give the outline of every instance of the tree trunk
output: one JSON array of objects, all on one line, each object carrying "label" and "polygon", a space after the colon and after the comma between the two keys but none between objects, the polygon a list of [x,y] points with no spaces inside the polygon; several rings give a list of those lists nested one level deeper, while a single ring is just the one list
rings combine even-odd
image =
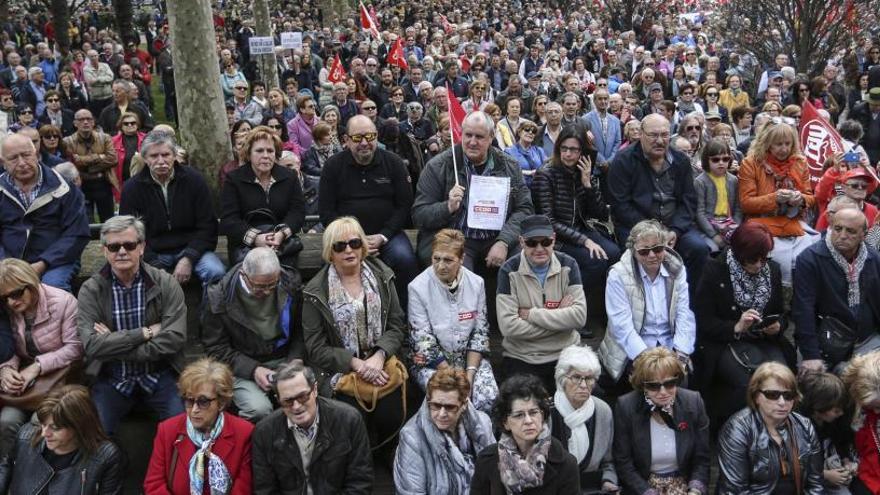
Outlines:
[{"label": "tree trunk", "polygon": [[200,169],[208,182],[216,191],[219,168],[232,158],[232,147],[227,133],[228,127],[223,96],[220,84],[220,71],[212,17],[211,0],[187,0],[183,1],[171,1],[167,3],[171,36],[171,50],[174,70],[176,95],[181,143],[187,151],[190,164]]},{"label": "tree trunk", "polygon": [[[70,14],[67,0],[52,0],[50,7],[50,11],[55,32],[56,44],[56,49],[64,58],[69,54],[71,42],[68,29],[69,25]],[[4,17],[1,13],[0,17]]]},{"label": "tree trunk", "polygon": [[[261,37],[274,37],[269,10],[269,5],[267,0],[254,0],[252,6],[253,7],[255,34]],[[279,87],[276,57],[274,54],[252,55],[252,59],[256,62],[263,80],[266,84],[268,89]]]},{"label": "tree trunk", "polygon": [[9,10],[9,0],[0,0],[0,19],[10,19]]},{"label": "tree trunk", "polygon": [[112,4],[116,20],[116,25],[119,36],[123,43],[130,41],[140,42],[139,37],[135,34],[133,26],[133,9],[131,0],[112,0]]}]

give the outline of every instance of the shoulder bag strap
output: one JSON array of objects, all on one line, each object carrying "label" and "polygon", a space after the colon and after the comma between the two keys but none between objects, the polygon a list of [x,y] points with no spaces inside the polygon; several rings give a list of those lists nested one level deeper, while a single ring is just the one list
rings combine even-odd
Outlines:
[{"label": "shoulder bag strap", "polygon": [[789,433],[790,461],[792,468],[792,473],[796,488],[796,493],[799,495],[803,493],[802,485],[801,472],[798,443],[796,438],[796,434],[793,423],[790,418],[787,420]]},{"label": "shoulder bag strap", "polygon": [[173,450],[170,464],[168,469],[168,473],[166,481],[166,486],[169,491],[173,493],[172,485],[176,469],[176,465],[179,455],[179,445],[183,440],[185,436],[183,433],[179,433],[173,445]]}]

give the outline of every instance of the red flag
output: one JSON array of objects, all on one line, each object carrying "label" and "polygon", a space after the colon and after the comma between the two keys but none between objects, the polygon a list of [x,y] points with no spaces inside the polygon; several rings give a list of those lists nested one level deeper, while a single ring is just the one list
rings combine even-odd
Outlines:
[{"label": "red flag", "polygon": [[842,139],[834,127],[818,114],[817,109],[806,99],[803,104],[800,126],[800,139],[804,154],[807,160],[813,186],[818,183],[823,174],[823,166],[826,159],[836,153],[844,151]]},{"label": "red flag", "polygon": [[379,22],[378,17],[375,10],[374,5],[371,4],[369,8],[369,13],[374,22],[377,29],[381,30],[381,26]]},{"label": "red flag", "polygon": [[454,31],[454,27],[452,25],[448,20],[446,16],[441,14],[442,15],[440,15],[444,31],[447,33],[445,34],[450,34]]},{"label": "red flag", "polygon": [[377,25],[374,19],[367,10],[363,2],[360,2],[360,18],[362,29],[367,30],[374,38],[378,39],[380,35],[378,30]]},{"label": "red flag", "polygon": [[329,81],[333,83],[342,82],[346,80],[347,76],[346,71],[342,65],[338,52],[334,59],[327,77]]},{"label": "red flag", "polygon": [[462,130],[462,124],[466,114],[457,98],[454,94],[451,87],[447,83],[447,97],[449,112],[450,126],[453,137],[453,144],[461,142]]},{"label": "red flag", "polygon": [[392,65],[396,65],[400,67],[405,70],[409,69],[408,68],[408,64],[404,56],[403,46],[402,43],[402,39],[398,38],[395,42],[388,54],[386,60],[387,64]]}]

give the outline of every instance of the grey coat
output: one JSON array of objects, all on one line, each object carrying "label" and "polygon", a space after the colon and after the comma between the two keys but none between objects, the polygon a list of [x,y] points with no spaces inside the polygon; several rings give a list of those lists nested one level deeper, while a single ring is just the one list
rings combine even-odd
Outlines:
[{"label": "grey coat", "polygon": [[[607,403],[597,397],[593,397],[595,404],[595,424],[589,456],[584,457],[579,466],[582,474],[601,471],[602,481],[608,481],[616,485],[619,483],[614,464],[613,454],[614,422],[611,409]],[[561,442],[563,446],[568,446],[571,435],[571,430],[558,410],[554,406],[551,410],[551,417],[550,422],[551,434]],[[585,490],[592,487],[585,486],[582,476],[581,489]]]},{"label": "grey coat", "polygon": [[[710,238],[714,236],[718,233],[714,226],[708,220],[715,217],[714,210],[717,199],[717,193],[715,185],[706,172],[702,172],[694,181],[694,185],[697,197],[697,208],[696,223],[698,224],[700,231]],[[743,220],[743,212],[739,201],[738,188],[738,178],[727,172],[726,179],[727,193],[728,199],[731,204],[731,217],[740,225]]]},{"label": "grey coat", "polygon": [[[396,492],[401,495],[435,494],[462,495],[457,483],[451,481],[465,466],[455,465],[456,459],[450,455],[444,436],[432,422],[426,399],[416,415],[410,419],[400,432],[399,442],[395,457],[393,472]],[[469,404],[467,408],[462,414],[460,421],[471,444],[473,457],[485,448],[496,442],[492,432],[492,425],[487,415]],[[467,481],[469,484],[472,473],[468,473]]]}]

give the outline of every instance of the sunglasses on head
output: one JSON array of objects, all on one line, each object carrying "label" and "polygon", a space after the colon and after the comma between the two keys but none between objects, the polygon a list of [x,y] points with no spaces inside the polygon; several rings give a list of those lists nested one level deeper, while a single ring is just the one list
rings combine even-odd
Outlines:
[{"label": "sunglasses on head", "polygon": [[21,287],[10,292],[6,294],[0,295],[0,300],[7,301],[11,299],[17,300],[21,298],[27,289],[26,285]]},{"label": "sunglasses on head", "polygon": [[117,253],[122,247],[128,252],[135,250],[140,243],[139,241],[130,242],[114,243],[105,244],[105,246],[110,252]]},{"label": "sunglasses on head", "polygon": [[536,248],[539,244],[543,247],[549,247],[553,244],[554,240],[550,238],[542,238],[540,239],[526,239],[524,242],[526,246],[530,248]]},{"label": "sunglasses on head", "polygon": [[354,251],[363,248],[363,242],[361,238],[353,238],[347,241],[337,241],[332,244],[332,248],[334,252],[341,253],[345,251],[346,247],[351,247]]},{"label": "sunglasses on head", "polygon": [[646,248],[636,249],[636,252],[641,256],[648,256],[652,252],[655,254],[660,254],[665,252],[666,246],[661,244],[662,245],[658,245]]},{"label": "sunglasses on head", "polygon": [[794,401],[797,397],[797,392],[786,390],[760,390],[760,393],[767,399],[771,401],[778,401],[781,396],[786,402]]},{"label": "sunglasses on head", "polygon": [[659,392],[663,388],[670,390],[675,388],[679,386],[681,379],[679,378],[675,378],[661,382],[643,382],[643,388],[648,391],[653,392]]}]

